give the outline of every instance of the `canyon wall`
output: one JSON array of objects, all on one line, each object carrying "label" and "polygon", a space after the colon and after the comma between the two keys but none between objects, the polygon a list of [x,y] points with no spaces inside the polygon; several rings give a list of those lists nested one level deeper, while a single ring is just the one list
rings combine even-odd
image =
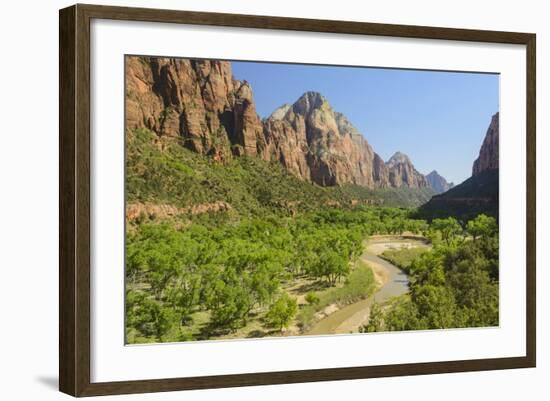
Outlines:
[{"label": "canyon wall", "polygon": [[231,158],[245,155],[257,157],[267,161],[277,161],[292,174],[302,179],[323,186],[354,184],[370,188],[421,188],[430,186],[426,177],[419,173],[406,155],[398,152],[386,162],[376,153],[364,137],[344,115],[333,110],[326,98],[316,92],[307,92],[291,105],[283,105],[262,121],[257,113],[252,89],[246,81],[236,80],[233,76],[230,62],[223,61],[127,56],[126,61],[126,129],[147,128],[161,137],[179,138],[184,147],[222,162]]}]

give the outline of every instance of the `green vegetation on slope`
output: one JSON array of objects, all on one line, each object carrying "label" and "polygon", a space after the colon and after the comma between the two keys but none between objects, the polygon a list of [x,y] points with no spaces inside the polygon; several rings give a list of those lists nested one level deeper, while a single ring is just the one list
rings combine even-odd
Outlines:
[{"label": "green vegetation on slope", "polygon": [[271,163],[252,157],[238,157],[221,163],[195,153],[181,146],[177,140],[168,138],[160,139],[153,133],[143,128],[127,133],[126,166],[126,184],[127,202],[132,203],[140,202],[145,203],[168,204],[181,207],[214,202],[222,200],[228,203],[242,216],[262,216],[268,214],[287,214],[310,211],[329,206],[347,208],[369,204],[380,204],[390,206],[417,206],[427,201],[433,193],[431,189],[385,189],[375,190],[353,185],[323,187],[300,180],[289,173],[278,163]]},{"label": "green vegetation on slope", "polygon": [[475,176],[471,177],[462,183],[442,194],[434,196],[431,200],[423,205],[419,209],[419,217],[430,220],[436,218],[454,217],[462,221],[467,221],[472,219],[481,214],[485,214],[498,219],[499,199],[499,169],[494,170],[487,170]]}]

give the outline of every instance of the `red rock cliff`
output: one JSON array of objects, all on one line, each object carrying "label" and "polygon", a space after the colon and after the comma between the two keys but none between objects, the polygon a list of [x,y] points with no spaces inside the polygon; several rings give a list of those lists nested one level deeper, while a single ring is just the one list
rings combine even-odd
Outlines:
[{"label": "red rock cliff", "polygon": [[222,61],[144,57],[131,56],[126,58],[126,121],[128,129],[147,128],[162,136],[181,138],[184,147],[222,161],[235,156],[248,155],[278,162],[294,175],[323,186],[338,185],[350,183],[371,188],[390,187],[424,187],[428,185],[424,176],[417,172],[407,156],[395,156],[386,163],[377,155],[364,137],[343,114],[334,111],[326,99],[319,93],[307,92],[291,105],[285,105],[274,111],[270,117],[262,121],[256,111],[252,89],[246,81],[241,82],[232,77],[231,63]]},{"label": "red rock cliff", "polygon": [[497,112],[492,118],[477,159],[474,162],[472,172],[473,177],[487,170],[498,169],[499,167],[499,113]]},{"label": "red rock cliff", "polygon": [[145,127],[155,132],[160,136],[182,137],[184,146],[196,152],[222,158],[229,157],[231,149],[238,154],[256,155],[263,142],[263,130],[261,121],[256,112],[250,86],[233,78],[230,63],[221,61],[144,57],[126,57],[126,117],[127,129]]}]

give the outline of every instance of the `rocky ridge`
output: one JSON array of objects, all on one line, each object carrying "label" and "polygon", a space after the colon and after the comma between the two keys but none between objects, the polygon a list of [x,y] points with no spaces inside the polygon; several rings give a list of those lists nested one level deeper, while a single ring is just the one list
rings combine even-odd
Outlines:
[{"label": "rocky ridge", "polygon": [[499,113],[497,112],[492,118],[480,150],[478,158],[474,161],[472,171],[472,176],[478,175],[487,170],[499,169]]},{"label": "rocky ridge", "polygon": [[459,216],[465,221],[482,213],[499,218],[499,155],[498,148],[499,126],[499,112],[492,117],[477,159],[473,162],[472,176],[463,182],[451,188],[445,192],[434,196],[420,208],[420,214],[429,219],[438,217]]},{"label": "rocky ridge", "polygon": [[405,186],[414,188],[419,187],[428,187],[429,184],[425,176],[418,172],[415,168],[408,156],[400,152],[396,152],[386,163],[389,173],[390,186],[398,188]]},{"label": "rocky ridge", "polygon": [[371,188],[422,188],[430,186],[428,180],[416,170],[408,157],[399,152],[386,162],[377,154],[363,136],[344,115],[333,110],[327,100],[318,92],[305,92],[295,103],[283,105],[262,121],[256,111],[252,89],[246,81],[236,80],[233,76],[230,62],[222,61],[128,56],[126,60],[126,119],[127,129],[146,128],[154,132],[160,137],[173,137],[181,140],[183,145],[192,151],[209,156],[221,162],[235,156],[255,156],[267,161],[277,161],[295,176],[322,186],[340,185],[349,183]]},{"label": "rocky ridge", "polygon": [[436,170],[434,170],[427,175],[426,174],[426,178],[429,184],[436,193],[437,194],[445,192],[454,187],[454,183],[448,183],[445,178],[440,175]]}]

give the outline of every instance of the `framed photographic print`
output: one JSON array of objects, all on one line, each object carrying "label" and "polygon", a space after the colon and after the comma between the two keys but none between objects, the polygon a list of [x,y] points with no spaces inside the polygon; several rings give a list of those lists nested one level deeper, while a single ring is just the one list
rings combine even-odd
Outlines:
[{"label": "framed photographic print", "polygon": [[148,392],[529,367],[535,367],[535,34],[83,5],[60,10],[60,391],[76,396]]}]

